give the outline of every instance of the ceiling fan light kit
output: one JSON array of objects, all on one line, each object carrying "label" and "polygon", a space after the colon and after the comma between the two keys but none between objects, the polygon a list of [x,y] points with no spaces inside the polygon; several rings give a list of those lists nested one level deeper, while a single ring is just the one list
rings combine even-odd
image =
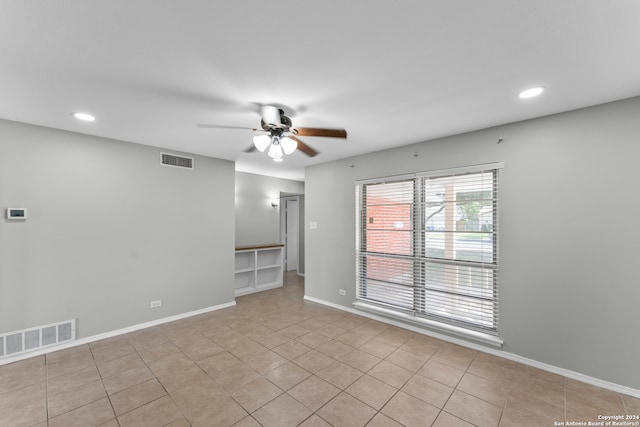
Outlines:
[{"label": "ceiling fan light kit", "polygon": [[279,159],[283,157],[283,154],[290,155],[297,149],[297,142],[292,138],[285,136],[283,138],[281,129],[272,129],[269,135],[264,135],[254,136],[253,140],[255,148],[261,152],[264,152],[268,147],[269,149],[267,155],[273,159]]},{"label": "ceiling fan light kit", "polygon": [[253,142],[254,146],[244,152],[250,152],[256,149],[261,152],[267,151],[267,155],[275,161],[282,161],[285,154],[290,155],[298,149],[303,153],[310,157],[314,157],[318,152],[300,140],[297,136],[314,136],[347,139],[347,131],[342,129],[308,128],[294,128],[291,119],[285,115],[284,111],[277,107],[269,105],[261,106],[261,129],[249,128],[243,128],[235,126],[213,125],[199,124],[198,127],[205,128],[221,128],[244,129],[269,132],[266,134],[258,135],[253,137]]},{"label": "ceiling fan light kit", "polygon": [[282,147],[279,142],[277,137],[273,137],[268,153],[266,154],[273,159],[279,159],[283,157],[283,151]]},{"label": "ceiling fan light kit", "polygon": [[253,137],[253,141],[254,145],[260,152],[264,152],[266,149],[271,143],[271,137],[268,135],[259,135]]},{"label": "ceiling fan light kit", "polygon": [[293,138],[287,137],[285,136],[280,139],[280,144],[285,154],[289,155],[293,153],[297,148],[297,142],[292,139]]}]

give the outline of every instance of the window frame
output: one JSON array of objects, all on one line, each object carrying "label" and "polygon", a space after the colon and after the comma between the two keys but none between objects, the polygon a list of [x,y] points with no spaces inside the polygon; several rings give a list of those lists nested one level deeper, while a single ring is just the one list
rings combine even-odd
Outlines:
[{"label": "window frame", "polygon": [[[356,299],[354,307],[415,323],[498,346],[502,346],[502,341],[499,337],[499,273],[498,204],[499,170],[504,167],[504,163],[487,164],[356,181]],[[427,218],[426,195],[427,181],[486,173],[492,173],[491,189],[492,227],[489,233],[481,233],[491,235],[491,262],[486,262],[482,253],[481,262],[445,258],[437,259],[427,256]],[[371,205],[367,205],[367,192],[374,185],[398,183],[404,181],[413,181],[413,198],[411,202],[411,214],[412,222],[410,230],[412,236],[411,251],[408,255],[388,252],[373,252],[367,250],[368,219],[367,210]],[[450,311],[447,316],[427,311],[430,299],[425,296],[430,291],[434,291],[425,284],[430,280],[426,276],[426,269],[435,264],[450,265],[458,271],[462,267],[470,271],[475,269],[483,274],[480,280],[491,280],[490,285],[484,286],[485,290],[474,290],[473,283],[468,287],[478,295],[459,295],[455,297],[453,292],[441,289],[436,291],[448,299],[445,305],[456,299],[471,301],[478,301],[477,315],[479,320],[466,321],[452,314],[455,310]],[[408,304],[393,303],[388,295],[385,300],[385,288],[391,288],[392,281],[379,284],[378,299],[369,297],[368,292],[374,282],[369,276],[368,263],[375,258],[382,260],[403,260],[412,264],[412,284],[405,289],[411,288],[413,302]],[[482,317],[489,311],[481,301],[487,301],[486,305],[492,312],[492,321],[487,321]],[[451,303],[450,308],[459,309],[459,303]],[[459,210],[458,201],[454,200],[452,206]],[[483,295],[484,292],[491,292],[490,299]],[[399,272],[390,267],[390,274]],[[449,230],[455,235],[459,230],[455,229]],[[458,285],[458,273],[454,284]]]}]

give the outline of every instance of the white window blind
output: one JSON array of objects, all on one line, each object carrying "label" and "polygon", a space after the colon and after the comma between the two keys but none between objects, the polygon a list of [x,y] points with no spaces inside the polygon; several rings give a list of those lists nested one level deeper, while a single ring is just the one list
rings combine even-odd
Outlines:
[{"label": "white window blind", "polygon": [[357,211],[357,300],[395,311],[498,336],[498,246],[497,242],[498,194],[498,170],[502,165],[495,164],[476,167],[419,174],[356,183]]}]

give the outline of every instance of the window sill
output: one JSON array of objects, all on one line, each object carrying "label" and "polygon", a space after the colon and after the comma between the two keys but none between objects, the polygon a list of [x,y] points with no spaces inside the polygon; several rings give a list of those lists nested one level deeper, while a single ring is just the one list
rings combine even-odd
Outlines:
[{"label": "window sill", "polygon": [[480,332],[468,330],[463,328],[399,312],[358,301],[352,303],[356,309],[362,310],[367,312],[402,321],[402,322],[439,332],[477,342],[495,347],[501,348],[503,344],[503,340],[498,337]]}]

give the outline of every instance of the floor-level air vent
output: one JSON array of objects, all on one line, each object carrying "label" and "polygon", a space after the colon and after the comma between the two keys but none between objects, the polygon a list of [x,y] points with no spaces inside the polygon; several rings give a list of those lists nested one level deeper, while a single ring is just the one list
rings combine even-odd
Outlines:
[{"label": "floor-level air vent", "polygon": [[174,155],[173,154],[161,153],[161,164],[167,166],[177,167],[189,169],[193,169],[193,158],[186,157]]},{"label": "floor-level air vent", "polygon": [[75,319],[67,321],[11,332],[0,334],[0,359],[7,357],[13,356],[51,346],[68,341],[75,341]]}]

